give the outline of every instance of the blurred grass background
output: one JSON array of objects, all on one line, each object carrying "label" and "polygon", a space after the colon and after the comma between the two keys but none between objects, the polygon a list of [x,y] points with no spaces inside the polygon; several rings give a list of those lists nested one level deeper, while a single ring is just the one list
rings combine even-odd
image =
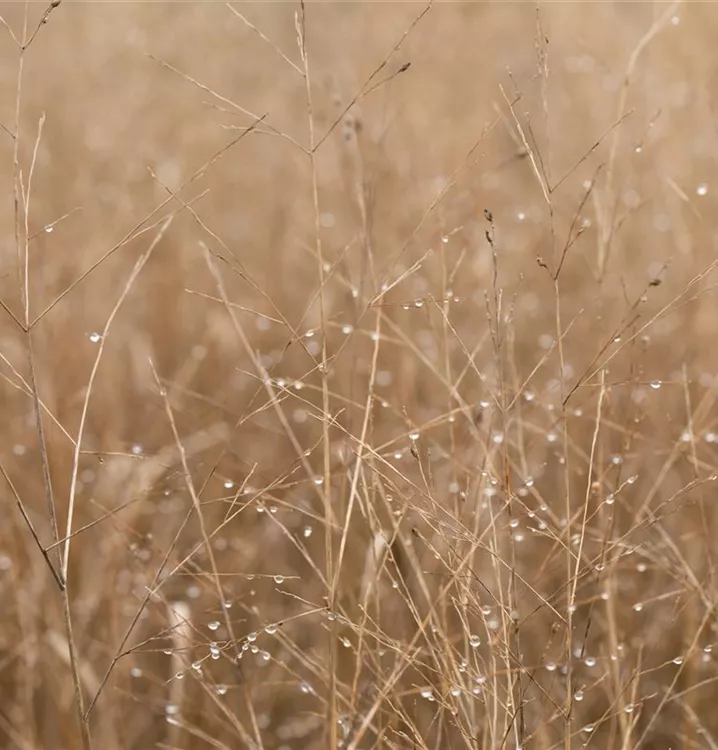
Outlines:
[{"label": "blurred grass background", "polygon": [[[507,3],[67,2],[58,5],[3,3],[0,39],[0,201],[3,524],[0,528],[0,743],[7,748],[385,748],[715,747],[715,614],[716,318],[714,288],[718,76],[713,48],[718,22],[712,4],[641,2]],[[47,495],[58,519],[54,537]]]}]

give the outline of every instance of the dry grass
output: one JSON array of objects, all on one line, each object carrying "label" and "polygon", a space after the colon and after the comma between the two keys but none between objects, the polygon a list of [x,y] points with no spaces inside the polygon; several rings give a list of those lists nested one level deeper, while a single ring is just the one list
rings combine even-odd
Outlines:
[{"label": "dry grass", "polygon": [[14,750],[134,748],[615,748],[718,747],[713,641],[717,638],[715,474],[718,470],[715,231],[718,138],[715,58],[718,18],[709,4],[605,3],[311,3],[119,3],[5,4],[0,31],[1,322],[3,523],[0,529],[0,744]]}]

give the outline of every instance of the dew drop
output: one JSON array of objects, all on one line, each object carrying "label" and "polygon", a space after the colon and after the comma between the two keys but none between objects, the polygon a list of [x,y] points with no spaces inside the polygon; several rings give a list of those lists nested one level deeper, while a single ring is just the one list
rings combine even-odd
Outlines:
[{"label": "dew drop", "polygon": [[101,341],[102,340],[102,336],[100,333],[96,332],[92,332],[89,336],[89,340],[93,343],[97,343]]},{"label": "dew drop", "polygon": [[655,380],[650,383],[650,387],[655,390],[657,390],[661,388],[662,384],[663,383],[659,380]]},{"label": "dew drop", "polygon": [[232,480],[226,480],[223,485],[225,489],[232,489],[234,486],[234,484]]},{"label": "dew drop", "polygon": [[282,575],[275,575],[274,578],[275,583],[280,584],[281,584],[285,581],[285,577]]},{"label": "dew drop", "polygon": [[312,526],[308,525],[304,527],[303,532],[303,538],[308,538],[312,536],[313,530]]},{"label": "dew drop", "polygon": [[270,624],[265,627],[265,631],[266,633],[271,635],[277,632],[277,624]]},{"label": "dew drop", "polygon": [[699,196],[704,196],[706,195],[708,191],[708,186],[704,183],[702,183],[697,187],[696,192]]},{"label": "dew drop", "polygon": [[210,621],[207,626],[209,630],[214,631],[218,629],[220,624],[219,621]]},{"label": "dew drop", "polygon": [[227,693],[228,689],[226,685],[222,684],[216,686],[216,693],[219,695],[224,695]]},{"label": "dew drop", "polygon": [[469,637],[469,644],[472,648],[476,648],[481,644],[481,640],[479,636],[475,634],[471,634]]}]

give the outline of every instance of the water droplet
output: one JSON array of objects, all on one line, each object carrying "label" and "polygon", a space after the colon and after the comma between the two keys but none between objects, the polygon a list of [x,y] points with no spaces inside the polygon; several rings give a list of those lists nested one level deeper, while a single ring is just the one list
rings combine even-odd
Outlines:
[{"label": "water droplet", "polygon": [[634,611],[639,612],[641,612],[642,611],[644,607],[643,603],[637,603],[633,605],[633,607]]},{"label": "water droplet", "polygon": [[481,644],[481,640],[479,636],[472,633],[469,637],[469,644],[472,648],[476,648]]},{"label": "water droplet", "polygon": [[44,231],[49,234],[50,232],[51,234],[54,230],[54,226],[50,225],[46,225],[48,226],[45,226]]},{"label": "water droplet", "polygon": [[351,646],[351,642],[348,638],[344,637],[341,639],[342,645],[346,648],[350,648]]},{"label": "water droplet", "polygon": [[637,481],[638,477],[637,475],[634,475],[627,478],[626,483],[630,485],[635,483]]},{"label": "water droplet", "polygon": [[445,244],[447,244],[449,241],[449,237],[445,235],[441,237],[441,242]]},{"label": "water droplet", "polygon": [[224,488],[227,489],[232,489],[234,485],[233,481],[231,480],[226,480],[224,483]]},{"label": "water droplet", "polygon": [[547,662],[545,666],[546,670],[550,672],[554,672],[557,668],[557,666],[555,662]]},{"label": "water droplet", "polygon": [[192,663],[192,668],[196,671],[201,671],[202,665],[200,661],[196,661]]},{"label": "water droplet", "polygon": [[662,384],[663,383],[659,380],[655,380],[650,383],[650,387],[655,390],[657,390],[661,388]]},{"label": "water droplet", "polygon": [[247,641],[251,643],[256,641],[257,637],[257,633],[255,632],[250,632],[247,636]]},{"label": "water droplet", "polygon": [[306,682],[302,682],[300,686],[300,689],[302,693],[309,694],[313,693],[313,691],[310,685]]},{"label": "water droplet", "polygon": [[310,538],[313,532],[313,529],[310,525],[306,525],[303,530],[303,534],[304,538]]},{"label": "water droplet", "polygon": [[219,621],[210,621],[207,626],[211,631],[216,631],[219,627],[220,625]]},{"label": "water droplet", "polygon": [[228,689],[226,685],[222,684],[216,686],[216,693],[219,695],[224,695],[227,693]]},{"label": "water droplet", "polygon": [[579,702],[583,701],[584,697],[584,693],[583,690],[578,690],[574,695],[574,697],[575,701]]},{"label": "water droplet", "polygon": [[615,500],[615,494],[611,493],[607,495],[605,499],[605,504],[610,505],[614,504]]},{"label": "water droplet", "polygon": [[352,325],[346,324],[347,325],[343,325],[341,330],[344,335],[348,335],[352,333],[354,329]]},{"label": "water droplet", "polygon": [[630,714],[635,710],[635,705],[631,704],[628,704],[624,709],[625,713]]},{"label": "water droplet", "polygon": [[700,196],[704,196],[707,194],[708,190],[708,186],[704,183],[701,184],[697,186],[696,193]]},{"label": "water droplet", "polygon": [[593,724],[589,724],[584,726],[581,730],[584,733],[589,734],[593,732],[595,728]]},{"label": "water droplet", "polygon": [[285,577],[282,575],[275,575],[274,578],[275,583],[280,584],[281,584],[285,581]]},{"label": "water droplet", "polygon": [[174,704],[167,704],[165,707],[165,714],[169,716],[172,715],[177,715],[179,712],[179,706],[178,706]]},{"label": "water droplet", "polygon": [[89,340],[93,343],[97,343],[101,341],[102,337],[103,336],[99,333],[97,332],[93,332],[89,334]]},{"label": "water droplet", "polygon": [[265,627],[265,631],[266,633],[271,635],[277,632],[277,628],[278,628],[277,624],[270,624]]},{"label": "water droplet", "polygon": [[521,222],[525,220],[526,216],[526,214],[522,211],[521,211],[517,213],[517,220]]},{"label": "water droplet", "polygon": [[415,441],[419,440],[420,434],[418,431],[414,431],[409,434],[409,436],[410,440]]},{"label": "water droplet", "polygon": [[680,656],[673,658],[672,662],[677,665],[681,665],[683,663],[684,659],[684,657]]},{"label": "water droplet", "polygon": [[313,479],[314,484],[318,486],[321,486],[324,482],[324,478],[320,476],[318,476]]},{"label": "water droplet", "polygon": [[421,697],[422,697],[428,700],[433,700],[433,690],[430,688],[426,688],[421,691]]},{"label": "water droplet", "polygon": [[136,667],[132,667],[130,671],[130,675],[134,678],[138,678],[142,676],[143,672],[142,669]]},{"label": "water droplet", "polygon": [[584,661],[585,665],[590,668],[596,665],[596,658],[592,656],[587,656]]}]

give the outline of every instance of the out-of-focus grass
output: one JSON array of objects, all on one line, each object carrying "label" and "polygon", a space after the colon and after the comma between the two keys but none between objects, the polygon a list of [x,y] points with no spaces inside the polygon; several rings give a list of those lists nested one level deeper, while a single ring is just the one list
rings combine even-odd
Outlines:
[{"label": "out-of-focus grass", "polygon": [[716,76],[712,50],[718,24],[708,5],[648,3],[387,4],[66,3],[49,10],[37,4],[4,6],[0,54],[0,205],[3,524],[0,528],[0,737],[7,748],[328,748],[705,747],[718,743],[713,703],[715,609],[715,304]]}]

